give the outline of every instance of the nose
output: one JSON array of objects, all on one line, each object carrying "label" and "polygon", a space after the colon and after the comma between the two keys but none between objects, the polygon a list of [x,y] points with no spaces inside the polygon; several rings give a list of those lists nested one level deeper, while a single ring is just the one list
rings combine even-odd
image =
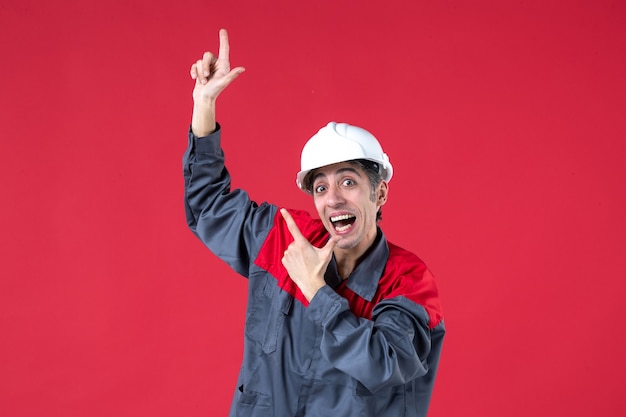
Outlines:
[{"label": "nose", "polygon": [[342,194],[342,190],[338,187],[331,185],[328,189],[326,195],[326,205],[329,207],[334,208],[342,205],[345,201]]}]

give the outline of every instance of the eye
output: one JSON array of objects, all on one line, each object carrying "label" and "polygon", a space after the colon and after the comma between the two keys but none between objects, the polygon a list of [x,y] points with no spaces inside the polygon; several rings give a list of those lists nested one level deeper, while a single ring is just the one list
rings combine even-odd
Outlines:
[{"label": "eye", "polygon": [[327,188],[323,185],[318,185],[314,187],[314,193],[318,194],[324,191]]},{"label": "eye", "polygon": [[342,183],[343,186],[348,187],[354,186],[356,184],[354,180],[350,179],[344,179]]}]

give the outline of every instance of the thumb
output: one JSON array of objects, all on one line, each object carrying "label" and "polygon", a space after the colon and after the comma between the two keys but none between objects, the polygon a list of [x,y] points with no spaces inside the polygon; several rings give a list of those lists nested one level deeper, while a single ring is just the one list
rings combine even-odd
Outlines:
[{"label": "thumb", "polygon": [[329,260],[336,245],[341,238],[337,236],[332,236],[321,250],[324,255],[325,255]]},{"label": "thumb", "polygon": [[224,80],[225,86],[229,85],[230,83],[236,79],[239,75],[245,71],[245,67],[238,67],[231,69],[228,74],[225,75]]},{"label": "thumb", "polygon": [[231,70],[226,74],[220,77],[215,79],[215,83],[214,86],[216,91],[214,96],[216,97],[234,81],[239,75],[245,71],[245,68],[241,67],[238,67]]},{"label": "thumb", "polygon": [[231,79],[235,79],[237,77],[242,73],[245,72],[245,67],[240,67],[242,66],[238,67],[237,67],[230,70],[228,75]]}]

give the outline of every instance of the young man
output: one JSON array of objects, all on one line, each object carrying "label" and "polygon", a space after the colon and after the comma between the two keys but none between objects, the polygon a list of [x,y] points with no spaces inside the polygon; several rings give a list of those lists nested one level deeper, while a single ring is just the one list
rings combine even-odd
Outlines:
[{"label": "young man", "polygon": [[227,31],[221,30],[218,57],[208,52],[191,67],[194,105],[188,148],[183,159],[186,211],[189,227],[212,252],[249,280],[243,361],[231,409],[230,416],[375,416],[379,417],[425,416],[429,405],[445,330],[435,281],[423,262],[416,256],[388,242],[377,222],[388,195],[388,183],[393,173],[392,166],[375,137],[363,129],[345,124],[329,123],[307,142],[301,156],[302,169],[297,176],[298,187],[312,195],[319,219],[313,219],[304,211],[286,210],[267,203],[256,205],[243,190],[230,190],[230,176],[224,166],[224,156],[220,146],[221,129],[215,120],[215,101],[225,87],[245,70],[240,67],[230,69]]}]

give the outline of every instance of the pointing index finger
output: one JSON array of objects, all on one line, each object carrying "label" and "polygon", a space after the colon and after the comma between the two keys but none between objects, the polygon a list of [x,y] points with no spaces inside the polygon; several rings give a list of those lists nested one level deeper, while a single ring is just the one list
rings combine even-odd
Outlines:
[{"label": "pointing index finger", "polygon": [[229,62],[229,45],[228,34],[226,29],[220,29],[219,34],[220,40],[219,53],[218,57],[220,60],[224,60],[225,62]]},{"label": "pointing index finger", "polygon": [[291,234],[296,241],[301,240],[307,240],[302,234],[290,213],[285,209],[281,207],[280,211],[284,219]]}]

